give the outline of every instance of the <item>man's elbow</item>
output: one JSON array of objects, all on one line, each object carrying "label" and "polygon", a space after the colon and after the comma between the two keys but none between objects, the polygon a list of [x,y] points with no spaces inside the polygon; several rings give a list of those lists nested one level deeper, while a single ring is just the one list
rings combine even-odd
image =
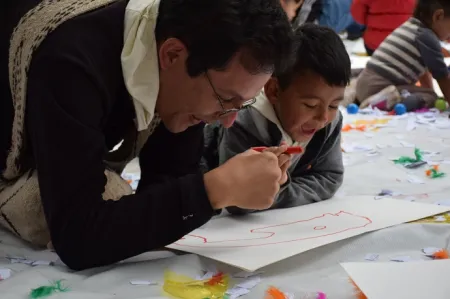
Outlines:
[{"label": "man's elbow", "polygon": [[71,269],[76,271],[80,271],[104,265],[99,264],[99,259],[95,259],[95,252],[90,253],[88,252],[89,248],[95,247],[95,244],[90,244],[86,239],[82,237],[77,237],[69,234],[66,236],[56,238],[52,241],[56,252],[63,263]]}]

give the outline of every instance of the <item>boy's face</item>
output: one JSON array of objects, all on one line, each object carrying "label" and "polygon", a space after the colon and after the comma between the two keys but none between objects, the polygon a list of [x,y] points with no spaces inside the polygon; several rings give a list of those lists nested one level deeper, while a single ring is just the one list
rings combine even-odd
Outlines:
[{"label": "boy's face", "polygon": [[343,98],[345,87],[335,86],[330,86],[318,75],[312,72],[307,72],[304,74],[297,76],[285,90],[280,89],[276,78],[271,78],[265,86],[265,92],[268,99],[273,104],[278,117],[284,130],[297,142],[304,142],[310,140],[316,132],[324,127],[334,120],[338,111],[338,107]]},{"label": "boy's face", "polygon": [[449,16],[445,16],[444,10],[443,9],[439,9],[434,12],[433,16],[432,29],[436,34],[440,40],[448,40],[450,37],[450,18]]}]

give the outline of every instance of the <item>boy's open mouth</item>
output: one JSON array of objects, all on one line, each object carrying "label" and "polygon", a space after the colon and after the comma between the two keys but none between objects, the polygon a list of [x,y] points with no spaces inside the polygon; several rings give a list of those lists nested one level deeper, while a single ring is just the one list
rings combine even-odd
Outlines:
[{"label": "boy's open mouth", "polygon": [[310,129],[302,127],[301,126],[302,132],[305,135],[313,135],[316,131],[316,129]]}]

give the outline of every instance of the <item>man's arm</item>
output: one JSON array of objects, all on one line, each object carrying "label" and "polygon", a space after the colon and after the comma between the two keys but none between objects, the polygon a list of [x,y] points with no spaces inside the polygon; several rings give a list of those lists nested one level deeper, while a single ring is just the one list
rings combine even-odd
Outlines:
[{"label": "man's arm", "polygon": [[[443,54],[442,54],[440,42],[433,32],[429,29],[424,29],[422,28],[417,37],[416,42],[423,61],[434,79],[436,79],[443,93],[446,100],[450,102],[450,80],[448,67],[445,63]],[[431,103],[426,103],[429,105]]]},{"label": "man's arm", "polygon": [[368,11],[368,9],[367,0],[353,0],[353,2],[351,8],[351,13],[354,20],[358,23],[362,25],[366,25],[366,19]]},{"label": "man's arm", "polygon": [[281,189],[279,194],[272,208],[286,208],[304,205],[311,203],[317,202],[331,198],[342,184],[344,169],[342,158],[342,153],[340,144],[341,136],[340,132],[342,127],[342,120],[340,120],[336,126],[324,145],[315,164],[306,172],[297,175],[295,170],[290,176],[290,182],[285,187]]},{"label": "man's arm", "polygon": [[103,156],[105,152],[105,140],[102,131],[102,120],[107,117],[104,110],[103,91],[95,82],[95,80],[79,61],[63,55],[55,55],[56,50],[50,55],[37,55],[33,60],[29,75],[26,122],[31,146],[39,175],[39,183],[43,207],[51,235],[52,241],[57,253],[68,266],[77,270],[110,264],[144,252],[170,244],[189,232],[207,222],[214,213],[206,193],[202,173],[176,173],[177,178],[166,178],[163,182],[144,188],[138,194],[126,196],[117,201],[104,200],[102,196],[106,182],[104,171]]}]

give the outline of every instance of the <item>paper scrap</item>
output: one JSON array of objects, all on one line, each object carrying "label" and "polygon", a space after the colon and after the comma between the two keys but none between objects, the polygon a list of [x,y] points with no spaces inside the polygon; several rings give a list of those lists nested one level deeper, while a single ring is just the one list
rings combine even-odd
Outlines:
[{"label": "paper scrap", "polygon": [[228,296],[225,298],[230,299],[235,299],[242,296],[247,294],[250,293],[250,290],[244,288],[236,287],[236,286],[231,289],[227,290],[226,293]]},{"label": "paper scrap", "polygon": [[436,216],[434,217],[434,221],[439,222],[445,222],[447,221],[445,217],[441,215],[442,216]]},{"label": "paper scrap", "polygon": [[408,262],[412,260],[410,256],[399,256],[397,257],[392,258],[389,260],[396,262]]},{"label": "paper scrap", "polygon": [[264,273],[263,271],[250,272],[244,271],[242,271],[232,275],[232,277],[237,278],[248,278],[254,276],[260,275]]},{"label": "paper scrap", "polygon": [[50,261],[38,260],[36,261],[32,261],[34,262],[30,265],[35,266],[48,266],[52,264],[52,262]]},{"label": "paper scrap", "polygon": [[7,257],[7,259],[9,259],[12,264],[16,263],[20,263],[30,265],[32,265],[35,261],[24,258],[18,257]]},{"label": "paper scrap", "polygon": [[7,268],[0,268],[0,281],[5,280],[11,277],[12,273],[12,270]]},{"label": "paper scrap", "polygon": [[429,257],[433,257],[433,254],[441,250],[441,248],[431,247],[425,247],[427,248],[423,248],[422,251],[425,255]]},{"label": "paper scrap", "polygon": [[413,175],[408,175],[407,180],[409,182],[415,184],[424,184],[424,181],[417,177]]},{"label": "paper scrap", "polygon": [[378,152],[374,150],[371,151],[366,154],[366,156],[375,156],[379,155],[379,152]]},{"label": "paper scrap", "polygon": [[410,143],[403,141],[400,142],[400,143],[403,147],[414,148],[415,148],[415,144]]},{"label": "paper scrap", "polygon": [[130,284],[135,285],[156,285],[159,283],[155,282],[146,280],[130,280]]},{"label": "paper scrap", "polygon": [[365,257],[365,260],[370,261],[377,261],[379,257],[379,254],[375,254],[371,253],[369,255],[368,253]]},{"label": "paper scrap", "polygon": [[238,287],[247,289],[251,289],[253,288],[261,282],[261,277],[259,276],[253,276],[244,281],[237,284]]},{"label": "paper scrap", "polygon": [[371,146],[354,143],[346,143],[344,142],[341,146],[342,149],[347,153],[355,152],[368,151],[372,150],[372,148]]}]

